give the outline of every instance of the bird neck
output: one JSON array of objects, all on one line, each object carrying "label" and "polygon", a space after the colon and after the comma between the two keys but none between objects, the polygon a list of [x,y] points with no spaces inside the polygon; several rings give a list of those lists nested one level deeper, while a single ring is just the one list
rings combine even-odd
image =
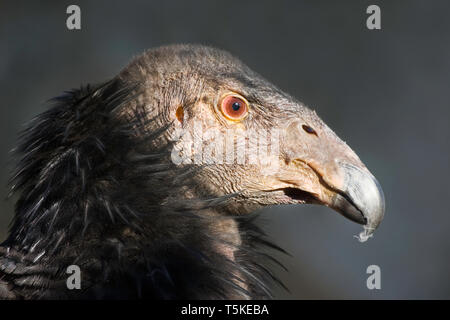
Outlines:
[{"label": "bird neck", "polygon": [[[264,239],[264,235],[255,225],[251,217],[232,217],[223,214],[228,198],[203,199],[197,195],[188,196],[192,179],[197,173],[191,168],[176,167],[170,160],[170,144],[161,137],[161,130],[150,133],[138,129],[145,120],[138,114],[131,115],[132,120],[119,116],[116,110],[131,97],[128,91],[116,87],[121,85],[112,81],[99,86],[82,88],[56,98],[55,106],[35,119],[24,133],[17,151],[21,157],[17,171],[13,179],[13,191],[20,193],[10,234],[0,251],[0,256],[7,257],[11,251],[26,265],[35,265],[45,273],[50,265],[60,272],[52,278],[63,280],[67,277],[64,271],[70,265],[82,266],[84,286],[92,289],[83,291],[83,297],[109,298],[151,297],[164,298],[195,298],[266,297],[270,294],[265,285],[273,276],[258,262],[268,256],[259,247],[278,248]],[[47,290],[51,297],[61,292]],[[165,143],[151,143],[159,139]],[[72,291],[70,295],[82,294]]]}]

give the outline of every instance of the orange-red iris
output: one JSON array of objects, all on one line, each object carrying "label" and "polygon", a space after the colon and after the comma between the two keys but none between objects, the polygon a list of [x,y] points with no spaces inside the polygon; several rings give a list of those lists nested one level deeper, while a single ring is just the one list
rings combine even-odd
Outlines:
[{"label": "orange-red iris", "polygon": [[233,95],[229,95],[224,98],[223,99],[221,103],[220,110],[222,112],[225,117],[231,120],[239,120],[243,119],[246,115],[248,111],[248,106],[246,101],[238,97]]}]

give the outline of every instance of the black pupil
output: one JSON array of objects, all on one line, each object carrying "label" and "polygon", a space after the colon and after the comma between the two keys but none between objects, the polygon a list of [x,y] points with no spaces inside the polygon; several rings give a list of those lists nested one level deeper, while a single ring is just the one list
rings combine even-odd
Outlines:
[{"label": "black pupil", "polygon": [[238,111],[239,110],[241,106],[239,102],[234,102],[232,106],[232,108],[234,111]]}]

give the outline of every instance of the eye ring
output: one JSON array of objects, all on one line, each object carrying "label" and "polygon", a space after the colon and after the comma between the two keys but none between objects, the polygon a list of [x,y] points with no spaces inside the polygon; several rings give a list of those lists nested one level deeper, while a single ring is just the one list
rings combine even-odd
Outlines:
[{"label": "eye ring", "polygon": [[234,93],[225,93],[219,101],[218,108],[220,112],[227,120],[234,121],[241,121],[248,115],[249,105],[248,101],[242,96],[238,94]]}]

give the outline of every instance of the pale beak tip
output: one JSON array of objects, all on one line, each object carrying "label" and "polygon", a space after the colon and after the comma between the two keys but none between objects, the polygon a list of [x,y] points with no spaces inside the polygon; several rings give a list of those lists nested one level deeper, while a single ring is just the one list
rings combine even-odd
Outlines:
[{"label": "pale beak tip", "polygon": [[354,165],[345,163],[341,165],[345,172],[345,188],[342,195],[335,196],[335,203],[343,215],[354,221],[364,225],[364,231],[360,233],[357,237],[360,242],[364,242],[368,240],[384,218],[385,208],[385,199],[383,191],[377,179],[366,169],[362,169]]}]

